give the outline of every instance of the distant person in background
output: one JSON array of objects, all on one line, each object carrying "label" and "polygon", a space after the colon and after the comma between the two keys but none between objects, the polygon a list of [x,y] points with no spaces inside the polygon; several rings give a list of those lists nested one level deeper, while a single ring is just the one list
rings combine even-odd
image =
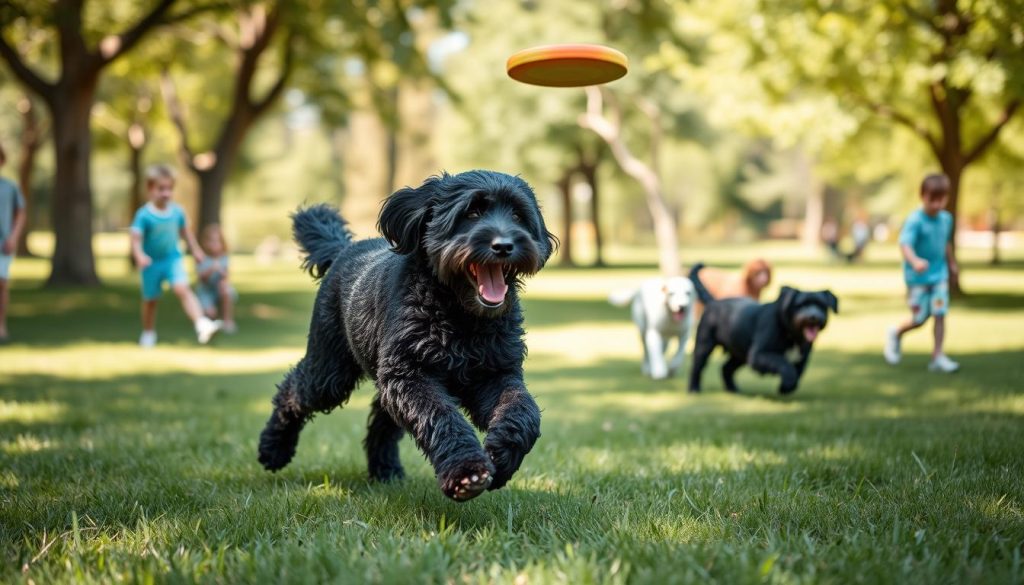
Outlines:
[{"label": "distant person in background", "polygon": [[237,332],[237,326],[234,319],[234,306],[238,297],[237,292],[229,280],[229,261],[227,247],[219,224],[210,224],[203,229],[200,240],[205,256],[196,269],[199,281],[196,290],[196,295],[206,316],[212,319],[218,318],[218,310],[223,321],[222,329],[225,333],[232,334]]},{"label": "distant person in background", "polygon": [[821,229],[821,236],[822,240],[833,256],[837,258],[842,256],[839,249],[839,229],[837,221],[831,218],[823,222]]},{"label": "distant person in background", "polygon": [[851,252],[846,255],[847,261],[851,263],[860,259],[867,245],[871,238],[871,229],[867,221],[862,217],[858,217],[853,223],[851,227],[851,237],[853,241],[853,248]]},{"label": "distant person in background", "polygon": [[952,238],[953,216],[945,210],[950,190],[950,182],[947,176],[940,174],[929,174],[923,181],[920,188],[922,207],[910,214],[900,233],[899,244],[904,259],[903,266],[904,277],[908,288],[907,298],[912,314],[911,318],[900,325],[889,330],[884,350],[884,357],[889,364],[898,364],[901,358],[901,337],[907,332],[922,326],[931,315],[934,319],[934,346],[928,370],[949,373],[959,370],[959,364],[946,356],[943,350],[946,316],[949,303],[949,276],[959,271],[952,254]]},{"label": "distant person in background", "polygon": [[167,282],[179,299],[185,312],[192,321],[200,344],[206,344],[221,327],[223,323],[209,319],[203,314],[199,302],[190,287],[179,246],[179,238],[184,239],[198,264],[204,260],[205,256],[190,231],[184,210],[172,201],[175,184],[175,174],[172,168],[166,165],[152,165],[146,171],[146,189],[150,201],[137,211],[130,229],[132,252],[141,275],[142,300],[142,333],[138,344],[143,347],[151,347],[156,344],[157,338],[155,327],[157,303],[162,294],[163,284]]},{"label": "distant person in background", "polygon": [[[7,325],[7,310],[9,303],[9,273],[13,258],[17,251],[17,244],[26,219],[25,202],[17,184],[0,176],[0,344],[8,342],[9,336]],[[0,145],[0,168],[6,163],[6,153]]]}]

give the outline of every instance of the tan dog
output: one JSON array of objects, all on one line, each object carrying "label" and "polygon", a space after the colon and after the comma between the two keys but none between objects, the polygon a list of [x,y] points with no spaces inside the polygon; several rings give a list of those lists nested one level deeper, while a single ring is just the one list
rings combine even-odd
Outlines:
[{"label": "tan dog", "polygon": [[772,269],[770,263],[763,259],[758,258],[747,262],[739,274],[734,274],[716,268],[706,267],[701,263],[696,264],[691,270],[690,275],[692,280],[698,272],[700,281],[712,296],[716,299],[743,297],[759,300],[762,292],[771,283]]}]

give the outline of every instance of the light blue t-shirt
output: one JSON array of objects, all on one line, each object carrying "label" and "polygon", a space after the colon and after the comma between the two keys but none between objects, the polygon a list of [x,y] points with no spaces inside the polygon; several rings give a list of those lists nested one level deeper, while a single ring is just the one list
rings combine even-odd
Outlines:
[{"label": "light blue t-shirt", "polygon": [[946,253],[946,248],[951,239],[953,224],[952,214],[943,209],[934,217],[928,216],[923,210],[919,209],[911,213],[900,232],[899,245],[910,245],[916,255],[929,263],[928,268],[922,273],[916,273],[905,259],[903,265],[906,283],[911,286],[932,285],[948,280],[949,276]]},{"label": "light blue t-shirt", "polygon": [[17,185],[13,182],[0,176],[0,242],[7,239],[11,232],[13,225],[13,219],[16,211],[25,207],[25,201]]},{"label": "light blue t-shirt", "polygon": [[146,204],[137,211],[131,226],[131,230],[141,234],[143,251],[155,261],[177,258],[182,255],[179,246],[180,230],[186,226],[187,222],[184,210],[172,201],[165,210],[161,210],[151,203]]}]

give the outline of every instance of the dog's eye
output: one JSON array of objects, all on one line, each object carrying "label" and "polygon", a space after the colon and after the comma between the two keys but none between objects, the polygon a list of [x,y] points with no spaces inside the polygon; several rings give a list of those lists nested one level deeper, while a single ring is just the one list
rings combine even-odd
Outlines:
[{"label": "dog's eye", "polygon": [[466,217],[469,219],[478,219],[482,216],[478,210],[472,209],[467,212]]},{"label": "dog's eye", "polygon": [[517,222],[521,222],[523,220],[518,212],[513,211],[511,215],[512,219]]}]

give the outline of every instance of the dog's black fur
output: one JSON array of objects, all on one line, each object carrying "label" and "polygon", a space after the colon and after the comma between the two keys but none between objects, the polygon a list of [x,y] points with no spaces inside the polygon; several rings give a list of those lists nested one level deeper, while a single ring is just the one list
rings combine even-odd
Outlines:
[{"label": "dog's black fur", "polygon": [[[322,278],[311,321],[306,356],[284,377],[273,400],[274,411],[260,437],[259,460],[269,470],[281,469],[293,458],[302,426],[317,412],[328,412],[346,402],[358,380],[368,375],[378,387],[369,417],[365,446],[371,478],[384,481],[404,477],[397,444],[407,430],[432,464],[443,492],[455,500],[468,500],[485,490],[503,487],[517,469],[540,435],[540,410],[524,385],[522,365],[526,352],[518,294],[522,278],[540,271],[558,242],[547,230],[532,190],[521,178],[490,171],[473,171],[429,178],[421,187],[398,190],[383,205],[377,225],[384,237],[355,242],[337,211],[321,204],[294,214],[294,235],[307,254],[304,265],[315,278]],[[459,409],[465,409],[474,425],[487,433],[483,447]]]},{"label": "dog's black fur", "polygon": [[702,372],[713,349],[720,344],[729,356],[722,369],[722,378],[727,391],[739,392],[734,380],[735,372],[745,363],[761,374],[778,374],[781,378],[779,393],[786,394],[795,391],[808,362],[814,339],[827,324],[829,309],[838,314],[838,300],[830,291],[804,292],[788,287],[783,287],[777,300],[770,303],[760,304],[751,299],[743,297],[716,300],[702,284],[698,275],[702,265],[697,263],[689,274],[699,297],[706,307],[697,329],[689,387],[689,392],[700,392]]}]

